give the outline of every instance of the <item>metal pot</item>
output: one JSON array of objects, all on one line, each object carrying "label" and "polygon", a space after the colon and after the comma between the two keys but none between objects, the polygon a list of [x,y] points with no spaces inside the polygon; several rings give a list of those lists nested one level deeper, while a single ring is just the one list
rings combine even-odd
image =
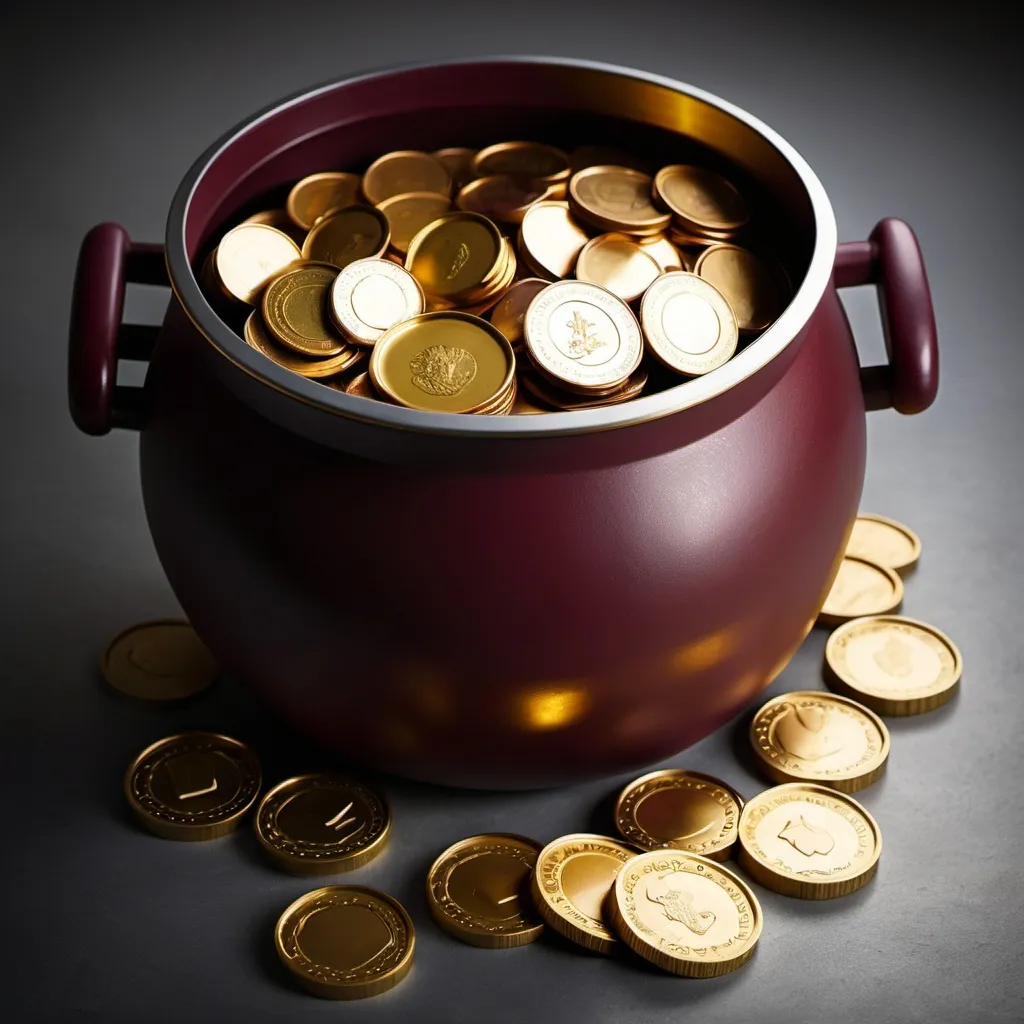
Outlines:
[{"label": "metal pot", "polygon": [[[347,78],[277,104],[229,132],[191,167],[171,204],[165,247],[134,244],[119,225],[101,224],[83,242],[73,303],[69,379],[72,416],[83,430],[99,435],[114,426],[141,429],[141,476],[147,516],[168,580],[197,631],[228,669],[284,717],[353,760],[428,781],[497,788],[548,785],[643,764],[677,752],[736,714],[781,670],[810,629],[837,569],[859,503],[865,466],[865,409],[925,410],[937,392],[937,353],[934,317],[920,250],[906,223],[883,219],[866,242],[837,246],[833,212],[817,177],[790,145],[752,116],[704,92],[657,76],[579,61],[501,58],[410,67]],[[670,158],[680,131],[704,142],[708,163],[725,158],[774,213],[796,295],[774,325],[721,369],[624,406],[532,417],[445,416],[367,402],[291,374],[248,347],[208,305],[192,271],[205,246],[258,199],[311,171],[356,164],[390,148],[429,148],[524,136],[635,145]],[[862,369],[836,288],[877,283],[889,365]],[[120,322],[125,282],[168,283],[175,293],[158,336]],[[144,389],[116,386],[118,359],[151,359]]]}]

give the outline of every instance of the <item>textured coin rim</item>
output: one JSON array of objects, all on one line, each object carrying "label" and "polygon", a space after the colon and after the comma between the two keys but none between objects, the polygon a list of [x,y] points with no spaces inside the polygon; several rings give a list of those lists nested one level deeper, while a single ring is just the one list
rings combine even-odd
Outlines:
[{"label": "textured coin rim", "polygon": [[[490,218],[478,213],[456,209],[451,209],[420,229],[411,239],[406,252],[404,268],[415,277],[413,265],[420,250],[423,246],[430,233],[446,223],[469,220],[480,224],[485,227],[495,243],[496,254],[491,267],[483,277],[470,291],[488,290],[506,271],[508,256],[510,251],[507,240],[498,227]],[[445,296],[436,296],[429,292],[422,282],[419,283],[425,294],[448,303],[458,304],[464,293],[456,293]]]},{"label": "textured coin rim", "polygon": [[[665,232],[671,223],[671,214],[660,212],[654,204],[652,190],[654,180],[652,176],[630,168],[613,165],[591,165],[578,171],[570,177],[568,187],[568,201],[579,209],[581,219],[608,232],[620,232],[628,234],[645,236]],[[579,181],[606,173],[610,171],[618,172],[621,176],[633,179],[641,178],[647,183],[650,207],[658,216],[640,221],[617,220],[612,216],[586,204],[579,196]]]},{"label": "textured coin rim", "polygon": [[[325,378],[331,378],[343,373],[354,365],[360,357],[361,349],[347,343],[343,351],[336,355],[317,359],[301,355],[290,348],[279,345],[264,324],[261,310],[253,309],[243,325],[242,335],[247,344],[266,358],[309,379],[320,381]],[[256,339],[259,331],[264,332],[270,351],[265,351]],[[269,347],[274,344],[281,349],[281,357],[285,357],[290,361],[286,362]]]},{"label": "textured coin rim", "polygon": [[[272,336],[287,348],[311,360],[324,360],[343,354],[347,346],[346,340],[335,332],[329,316],[329,298],[334,279],[339,271],[334,265],[320,261],[308,261],[277,276],[265,288],[260,305],[263,324]],[[289,282],[301,275],[317,272],[334,275],[324,290],[324,316],[327,326],[333,333],[327,337],[336,343],[329,349],[323,349],[313,352],[309,351],[307,337],[293,330],[290,324],[282,318],[278,323],[270,314],[279,293],[288,287]]]},{"label": "textured coin rim", "polygon": [[221,666],[210,651],[210,656],[216,664],[216,672],[210,679],[188,692],[167,697],[134,693],[123,688],[115,682],[109,669],[110,656],[121,640],[135,632],[153,628],[184,627],[190,630],[204,648],[208,649],[187,619],[159,619],[137,623],[122,630],[105,644],[99,658],[99,667],[101,674],[108,685],[122,695],[142,700],[169,701],[186,699],[206,690],[215,682],[222,672]]},{"label": "textured coin rim", "polygon": [[[913,568],[919,561],[922,551],[922,543],[916,532],[904,524],[894,519],[877,514],[869,513],[859,513],[854,521],[861,520],[873,522],[891,528],[908,539],[911,543],[913,554],[910,560],[896,565],[889,565],[883,566],[899,573],[906,572]],[[883,563],[877,562],[880,566]]]},{"label": "textured coin rim", "polygon": [[[328,299],[328,310],[336,328],[354,344],[372,346],[389,328],[381,329],[373,328],[358,317],[352,303],[352,293],[356,285],[372,276],[368,273],[354,283],[353,287],[342,293],[342,287],[348,280],[345,275],[353,276],[365,266],[368,270],[371,265],[381,267],[380,275],[394,281],[406,299],[417,298],[419,307],[399,321],[421,314],[425,306],[425,297],[422,289],[415,277],[401,265],[389,260],[376,257],[369,257],[354,261],[339,271],[330,289]],[[412,297],[407,293],[409,281],[414,292]]]},{"label": "textured coin rim", "polygon": [[[902,605],[905,596],[903,580],[895,571],[862,557],[844,554],[817,616],[817,622],[824,625],[839,626],[852,619],[880,615],[890,615],[896,613]],[[894,596],[892,605],[866,613],[850,614],[838,612],[826,612],[825,607],[842,567],[842,562],[847,560],[862,563],[877,571],[886,577],[892,586]]]}]

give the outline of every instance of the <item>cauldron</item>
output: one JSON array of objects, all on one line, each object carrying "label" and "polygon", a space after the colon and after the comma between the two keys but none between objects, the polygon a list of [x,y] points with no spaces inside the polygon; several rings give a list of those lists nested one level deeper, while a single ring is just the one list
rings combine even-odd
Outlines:
[{"label": "cauldron", "polygon": [[[789,144],[755,118],[706,92],[657,76],[582,61],[502,58],[414,66],[345,78],[274,105],[226,134],[191,167],[172,202],[164,247],[134,243],[118,224],[101,224],[83,240],[72,308],[69,378],[71,412],[80,429],[98,435],[114,427],[139,429],[141,478],[148,522],[169,582],[198,633],[231,672],[284,718],[350,760],[414,778],[456,785],[503,788],[544,786],[641,765],[680,751],[739,712],[782,669],[810,629],[834,577],[859,503],[865,463],[865,410],[887,407],[914,414],[931,405],[937,389],[937,343],[929,290],[915,235],[901,220],[881,220],[868,241],[837,246],[834,215],[818,178]],[[309,172],[360,166],[385,150],[480,144],[527,137],[570,146],[595,141],[643,152],[666,164],[699,151],[702,163],[725,168],[766,212],[795,293],[775,323],[720,370],[621,406],[526,417],[476,417],[426,413],[359,399],[292,374],[247,346],[203,298],[194,269],[223,230]],[[889,364],[862,369],[836,288],[877,284]],[[125,283],[170,283],[173,295],[160,331],[120,323]],[[120,359],[149,360],[144,388],[116,385]]]}]

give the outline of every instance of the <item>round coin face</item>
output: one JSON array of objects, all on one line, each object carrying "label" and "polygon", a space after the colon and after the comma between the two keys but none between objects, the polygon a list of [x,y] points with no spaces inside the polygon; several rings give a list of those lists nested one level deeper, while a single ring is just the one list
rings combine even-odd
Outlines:
[{"label": "round coin face", "polygon": [[956,692],[962,674],[962,658],[955,644],[938,629],[909,618],[884,615],[856,619],[835,630],[826,644],[825,656],[830,684],[842,690],[880,714],[899,716],[920,713],[934,709],[949,700]]},{"label": "round coin face", "polygon": [[575,214],[593,226],[606,231],[618,231],[640,235],[659,234],[667,228],[671,219],[670,215],[655,208],[652,201],[652,179],[647,175],[629,168],[608,165],[586,167],[570,178],[568,195]]},{"label": "round coin face", "polygon": [[640,315],[645,339],[650,350],[663,363],[678,372],[693,376],[707,373],[728,361],[736,351],[739,336],[735,317],[729,304],[717,289],[694,274],[683,272],[672,272],[664,275],[653,282],[644,295]]},{"label": "round coin face", "polygon": [[507,251],[505,239],[492,221],[478,214],[455,210],[437,218],[417,234],[410,243],[405,265],[429,296],[455,303],[495,281],[507,268]]},{"label": "round coin face", "polygon": [[717,244],[707,248],[696,262],[694,272],[713,285],[727,300],[735,315],[739,331],[756,332],[767,328],[780,312],[779,288],[773,274],[766,264],[752,252],[734,245]]},{"label": "round coin face", "polygon": [[654,186],[663,203],[688,227],[719,232],[732,232],[743,226],[748,218],[747,207],[742,197],[733,185],[720,175],[709,169],[687,165],[672,165],[661,169],[655,177]]},{"label": "round coin face", "polygon": [[647,774],[626,786],[618,798],[615,810],[616,825],[621,835],[630,843],[644,850],[676,849],[720,860],[727,858],[735,840],[738,820],[743,801],[735,791],[725,783],[712,777],[680,769],[668,769]]},{"label": "round coin face", "polygon": [[282,273],[293,263],[302,258],[297,244],[283,232],[269,225],[249,222],[240,224],[227,232],[218,245],[213,257],[213,269],[220,284],[229,297],[247,304],[254,304],[267,283]]},{"label": "round coin face", "polygon": [[705,978],[721,976],[739,968],[750,958],[762,931],[762,914],[758,901],[747,885],[729,870],[701,856],[679,851],[660,850],[642,853],[623,866],[615,880],[613,922],[618,935],[636,953],[670,973],[688,977]]},{"label": "round coin face", "polygon": [[248,747],[230,737],[204,732],[189,732],[164,739],[148,747],[133,761],[125,775],[124,788],[130,807],[142,823],[161,838],[202,841],[220,837],[234,830],[255,800],[261,784],[259,761]]},{"label": "round coin face", "polygon": [[624,383],[639,366],[643,350],[642,338],[638,323],[629,308],[621,299],[597,285],[579,281],[562,281],[554,283],[536,295],[527,310],[524,325],[525,343],[532,361],[548,376],[574,389],[581,390],[609,388]]},{"label": "round coin face", "polygon": [[904,590],[902,581],[898,575],[890,569],[880,566],[861,558],[846,556],[842,561],[837,575],[818,617],[819,622],[829,625],[837,625],[853,618],[870,615],[886,614],[897,610],[902,603]]},{"label": "round coin face", "polygon": [[330,292],[330,311],[335,324],[349,339],[358,344],[371,345],[390,327],[423,312],[424,304],[423,292],[415,278],[402,267],[388,260],[368,259],[352,262],[337,275]]},{"label": "round coin face", "polygon": [[187,697],[202,691],[213,683],[219,673],[219,665],[188,623],[180,621],[158,621],[133,626],[114,637],[105,647],[100,660],[101,672],[108,683],[117,690],[129,696],[150,700],[172,700]]},{"label": "round coin face", "polygon": [[375,207],[364,205],[351,205],[339,210],[330,211],[319,219],[307,235],[302,248],[303,259],[332,265],[339,269],[358,259],[382,256],[388,247],[390,236],[390,226],[386,215]]},{"label": "round coin face", "polygon": [[390,243],[393,249],[404,257],[412,238],[421,230],[451,208],[449,196],[436,193],[421,191],[395,195],[381,202],[378,207],[386,216],[390,226],[391,236]]},{"label": "round coin face", "polygon": [[562,935],[592,951],[607,954],[614,948],[616,940],[609,928],[605,915],[608,897],[620,868],[635,856],[636,852],[624,844],[600,835],[574,834],[556,839],[543,848],[538,857],[532,880],[532,893],[536,907],[545,922]]},{"label": "round coin face", "polygon": [[848,793],[860,790],[877,780],[884,770],[890,747],[889,733],[883,722],[870,710],[851,700],[823,691],[796,691],[770,699],[755,715],[750,726],[750,740],[765,773],[778,782],[809,781]]},{"label": "round coin face", "polygon": [[293,186],[286,201],[287,214],[295,224],[308,231],[319,217],[328,211],[349,206],[359,201],[361,179],[359,175],[342,172],[324,172],[307,176]]},{"label": "round coin face", "polygon": [[853,798],[821,786],[802,783],[791,783],[766,790],[748,801],[740,815],[738,856],[741,867],[760,884],[781,894],[807,899],[826,899],[846,895],[863,886],[874,875],[883,843],[878,826],[870,814]]},{"label": "round coin face", "polygon": [[352,367],[359,359],[362,350],[350,345],[344,345],[337,354],[324,358],[306,357],[280,344],[268,331],[259,310],[253,310],[245,323],[243,331],[244,340],[253,348],[285,368],[311,379],[331,378]]},{"label": "round coin face", "polygon": [[579,253],[576,266],[576,279],[597,284],[607,289],[626,302],[632,302],[641,296],[661,273],[660,267],[654,258],[627,235],[609,233],[592,238]]},{"label": "round coin face", "polygon": [[336,268],[325,263],[313,264],[307,263],[278,277],[267,287],[262,300],[263,322],[278,341],[304,356],[313,358],[335,356],[343,353],[348,346],[331,325],[327,307],[330,291],[338,272]]},{"label": "round coin face", "polygon": [[362,180],[363,194],[370,203],[377,204],[393,196],[413,192],[432,192],[449,197],[451,190],[451,176],[445,164],[434,156],[425,152],[409,150],[389,152],[376,160],[367,168]]},{"label": "round coin face", "polygon": [[479,177],[494,175],[516,175],[535,179],[547,185],[564,180],[569,176],[569,158],[562,150],[550,145],[525,141],[517,141],[494,144],[476,153],[472,164],[474,176]]},{"label": "round coin face", "polygon": [[413,922],[400,903],[388,894],[362,886],[328,886],[309,892],[290,905],[279,918],[275,931],[275,944],[279,958],[296,982],[319,997],[342,1000],[357,999],[376,995],[394,987],[408,974],[413,962],[415,939]]},{"label": "round coin face", "polygon": [[546,197],[550,188],[536,179],[522,175],[501,174],[488,176],[474,180],[461,189],[456,200],[456,205],[459,209],[478,213],[505,224],[519,224],[532,204]]},{"label": "round coin face", "polygon": [[471,837],[456,843],[439,856],[430,869],[427,881],[428,902],[433,916],[446,931],[468,944],[488,948],[509,948],[534,941],[544,929],[530,896],[529,883],[541,847],[531,840],[511,834],[490,834]]},{"label": "round coin face", "polygon": [[254,821],[257,838],[265,851],[278,865],[295,874],[312,875],[337,873],[360,867],[378,855],[386,844],[390,828],[390,813],[385,799],[365,785],[344,777],[329,775],[306,775],[286,780],[269,791],[260,802]]},{"label": "round coin face", "polygon": [[494,306],[490,316],[490,321],[506,338],[514,349],[523,343],[523,328],[526,312],[532,299],[550,283],[540,278],[523,278],[513,284]]},{"label": "round coin face", "polygon": [[921,541],[914,532],[899,522],[882,516],[862,514],[856,518],[847,547],[846,554],[865,559],[898,572],[905,571],[915,565],[921,553]]},{"label": "round coin face", "polygon": [[664,235],[638,239],[640,245],[644,252],[655,260],[663,273],[677,271],[690,270],[689,262],[675,245]]},{"label": "round coin face", "polygon": [[285,209],[270,209],[255,213],[246,218],[242,223],[251,223],[264,224],[281,230],[300,246],[305,236],[305,230],[297,226]]},{"label": "round coin face", "polygon": [[518,238],[518,248],[526,264],[532,268],[534,273],[555,280],[567,277],[573,272],[579,253],[588,241],[589,235],[572,219],[567,203],[543,200],[530,206],[523,218]]}]

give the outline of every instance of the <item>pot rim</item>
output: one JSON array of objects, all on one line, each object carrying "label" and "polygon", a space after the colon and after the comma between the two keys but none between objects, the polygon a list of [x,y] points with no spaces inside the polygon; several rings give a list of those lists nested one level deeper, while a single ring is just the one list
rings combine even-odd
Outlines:
[{"label": "pot rim", "polygon": [[[319,411],[390,429],[460,437],[551,437],[591,433],[636,425],[678,413],[722,395],[766,366],[792,343],[815,311],[831,279],[837,245],[837,227],[831,204],[819,179],[794,146],[753,115],[711,93],[664,76],[607,63],[575,58],[497,55],[478,58],[411,62],[349,75],[294,94],[268,106],[224,133],[190,166],[172,200],[167,221],[165,253],[171,288],[195,327],[221,356],[258,382]],[[427,68],[492,65],[535,64],[590,70],[651,83],[692,97],[718,109],[756,131],[781,154],[799,178],[807,194],[814,218],[814,248],[804,279],[783,314],[750,345],[717,370],[646,397],[609,407],[523,416],[472,416],[420,411],[351,396],[295,374],[249,346],[218,315],[204,296],[187,256],[185,222],[196,187],[212,163],[242,134],[289,107],[343,85]]]}]

